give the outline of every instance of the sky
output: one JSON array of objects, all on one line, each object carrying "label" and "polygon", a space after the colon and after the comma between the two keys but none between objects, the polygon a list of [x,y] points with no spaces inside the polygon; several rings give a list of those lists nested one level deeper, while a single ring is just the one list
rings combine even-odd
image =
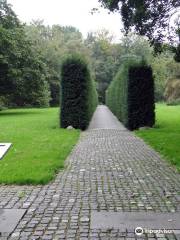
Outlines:
[{"label": "sky", "polygon": [[44,20],[44,23],[47,25],[59,24],[64,26],[69,25],[73,26],[79,29],[82,33],[85,38],[88,32],[97,30],[102,29],[106,29],[110,31],[115,37],[115,41],[119,40],[121,36],[121,32],[122,24],[120,19],[120,15],[117,13],[112,13],[108,14],[108,11],[102,8],[100,8],[100,13],[96,13],[92,15],[90,12],[92,8],[100,7],[98,0],[7,0],[7,2],[11,4],[13,9],[18,16],[21,21],[24,22],[29,23],[33,20],[38,20],[36,19]]}]

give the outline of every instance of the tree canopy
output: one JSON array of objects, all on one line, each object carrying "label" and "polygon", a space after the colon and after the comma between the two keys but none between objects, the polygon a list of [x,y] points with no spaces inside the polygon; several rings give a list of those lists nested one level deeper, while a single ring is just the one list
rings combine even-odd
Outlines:
[{"label": "tree canopy", "polygon": [[[153,50],[146,38],[133,33],[128,34],[121,39],[119,43],[115,43],[111,34],[106,29],[95,32],[90,32],[86,38],[84,39],[80,31],[76,27],[55,25],[49,26],[45,25],[42,20],[35,20],[27,25],[21,23],[6,0],[0,0],[0,110],[7,107],[44,106],[55,106],[59,105],[60,95],[60,84],[61,80],[60,75],[62,62],[67,55],[74,54],[80,54],[84,56],[88,62],[91,69],[93,80],[95,80],[100,102],[105,103],[105,92],[107,88],[123,62],[128,55],[132,55],[136,58],[144,58],[148,63],[152,65],[155,77],[155,90],[156,100],[163,100],[166,83],[170,78],[179,79],[178,64],[173,59],[173,54],[168,44],[164,44],[164,53],[157,56],[153,56]],[[178,35],[172,40],[178,42],[179,26],[179,20],[177,20],[173,31]],[[180,47],[177,46],[174,59],[180,61]],[[113,9],[118,6],[120,12],[121,5],[114,5]]]},{"label": "tree canopy", "polygon": [[0,87],[0,99],[1,105],[12,106],[25,106],[29,105],[34,106],[48,106],[49,102],[49,88],[47,82],[47,76],[46,67],[39,52],[34,47],[32,43],[28,40],[24,30],[24,25],[21,24],[15,14],[12,10],[10,5],[8,5],[6,0],[0,1]]},{"label": "tree canopy", "polygon": [[121,15],[122,20],[124,25],[124,29],[126,34],[131,31],[135,31],[137,33],[141,35],[147,36],[150,41],[154,46],[156,51],[161,51],[160,47],[162,42],[168,38],[171,38],[171,33],[168,34],[169,26],[169,22],[171,17],[173,13],[177,11],[180,6],[180,1],[178,0],[121,0],[99,0],[103,6],[111,11],[118,11]]},{"label": "tree canopy", "polygon": [[20,26],[20,23],[16,15],[9,4],[8,5],[6,0],[1,0],[0,3],[0,23],[3,27],[7,28],[11,28]]}]

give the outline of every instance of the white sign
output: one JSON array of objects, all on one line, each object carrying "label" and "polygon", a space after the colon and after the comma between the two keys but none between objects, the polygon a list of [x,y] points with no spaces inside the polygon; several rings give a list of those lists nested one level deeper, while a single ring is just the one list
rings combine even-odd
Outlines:
[{"label": "white sign", "polygon": [[1,160],[12,144],[10,143],[0,143],[0,160]]}]

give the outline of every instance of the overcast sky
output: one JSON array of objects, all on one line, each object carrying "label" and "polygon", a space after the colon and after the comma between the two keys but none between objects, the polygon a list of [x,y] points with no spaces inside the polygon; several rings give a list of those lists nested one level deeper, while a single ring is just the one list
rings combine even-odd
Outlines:
[{"label": "overcast sky", "polygon": [[67,25],[71,25],[77,27],[82,33],[86,38],[87,32],[91,31],[95,31],[103,28],[107,29],[116,36],[116,40],[120,38],[121,34],[120,30],[122,26],[119,14],[115,13],[108,14],[108,11],[101,8],[100,13],[98,13],[91,15],[90,12],[92,8],[100,6],[97,0],[7,0],[12,5],[14,10],[22,22],[30,23],[32,19],[44,19],[44,23],[50,25],[54,24]]}]

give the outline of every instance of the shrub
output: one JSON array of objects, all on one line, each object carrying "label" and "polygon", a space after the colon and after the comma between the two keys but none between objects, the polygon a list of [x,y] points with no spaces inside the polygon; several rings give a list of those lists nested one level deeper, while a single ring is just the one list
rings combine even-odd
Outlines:
[{"label": "shrub", "polygon": [[3,95],[5,96],[0,96],[0,111],[8,109],[9,105],[10,107],[11,96],[7,95]]},{"label": "shrub", "polygon": [[1,57],[0,60],[0,111],[5,109],[6,107],[6,100],[7,90],[5,89],[9,89],[12,87],[9,84],[8,77],[7,79],[8,69],[8,65],[4,63],[1,62]]},{"label": "shrub", "polygon": [[125,60],[119,71],[113,80],[108,89],[106,95],[106,100],[107,104],[115,115],[117,116],[119,120],[123,122],[126,127],[131,130],[138,129],[139,127],[148,126],[153,127],[155,120],[155,115],[154,110],[155,106],[154,101],[154,84],[151,67],[146,65],[146,63],[142,61],[129,58]]},{"label": "shrub", "polygon": [[148,126],[152,127],[154,125],[155,121],[155,116],[154,111],[155,107],[154,100],[154,83],[153,78],[152,71],[151,67],[141,65],[143,66],[135,66],[130,67],[129,72],[128,93],[128,128],[133,130],[143,126]]},{"label": "shrub", "polygon": [[177,79],[171,79],[167,82],[165,90],[165,94],[164,94],[166,101],[168,105],[176,105],[180,104],[180,78],[175,78]]},{"label": "shrub", "polygon": [[176,49],[174,59],[176,62],[180,62],[180,45],[179,43]]},{"label": "shrub", "polygon": [[2,96],[0,96],[0,111],[4,110],[6,108],[5,105],[4,100]]},{"label": "shrub", "polygon": [[176,99],[166,103],[167,105],[172,106],[180,105],[180,98],[179,98],[177,99]]},{"label": "shrub", "polygon": [[78,56],[70,56],[63,62],[61,72],[61,108],[60,121],[61,127],[65,128],[71,125],[75,128],[82,129],[82,130],[86,129],[88,125],[94,111],[97,105],[97,95],[94,82],[91,78],[91,76],[85,60]]}]

